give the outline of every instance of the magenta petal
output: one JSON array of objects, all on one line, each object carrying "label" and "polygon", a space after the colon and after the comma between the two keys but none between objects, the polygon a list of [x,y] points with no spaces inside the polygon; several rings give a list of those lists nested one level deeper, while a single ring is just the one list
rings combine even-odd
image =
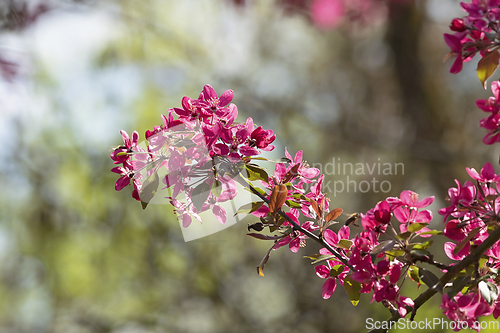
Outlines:
[{"label": "magenta petal", "polygon": [[470,250],[470,243],[466,244],[467,245],[455,255],[453,253],[456,246],[456,244],[451,242],[446,242],[444,246],[444,250],[446,254],[450,259],[457,260],[461,260],[466,257],[466,256]]},{"label": "magenta petal", "polygon": [[291,236],[287,235],[289,236],[287,236],[283,238],[279,241],[273,246],[273,249],[276,249],[289,244],[292,241]]},{"label": "magenta petal", "polygon": [[328,278],[330,273],[330,269],[324,265],[318,265],[315,267],[316,275],[319,277],[324,279]]},{"label": "magenta petal", "polygon": [[418,194],[417,194],[414,192],[409,190],[405,190],[401,192],[400,197],[401,200],[404,205],[412,206],[412,208],[417,201],[418,203]]},{"label": "magenta petal", "polygon": [[226,212],[224,208],[220,206],[216,205],[214,205],[212,209],[213,212],[218,221],[222,224],[225,224],[226,222]]},{"label": "magenta petal", "polygon": [[182,215],[182,224],[184,228],[186,228],[191,224],[192,220],[189,214],[188,215],[187,213]]},{"label": "magenta petal", "polygon": [[310,179],[314,178],[318,176],[320,172],[320,170],[316,168],[306,168],[308,169],[304,169],[299,173],[304,177]]},{"label": "magenta petal", "polygon": [[463,66],[463,61],[460,55],[458,55],[456,59],[450,69],[450,73],[455,74],[459,73],[462,70]]},{"label": "magenta petal", "polygon": [[132,137],[131,142],[132,146],[137,146],[139,138],[139,135],[137,131],[135,131],[132,133]]},{"label": "magenta petal", "polygon": [[408,208],[399,207],[395,209],[393,213],[396,218],[400,223],[404,223],[408,222],[409,217],[409,213]]},{"label": "magenta petal", "polygon": [[301,150],[299,151],[295,154],[294,163],[295,161],[295,165],[296,164],[302,163],[303,157],[303,151]]},{"label": "magenta petal", "polygon": [[424,211],[419,211],[417,215],[414,220],[417,223],[427,223],[432,220],[432,212],[428,210],[422,210]]},{"label": "magenta petal", "polygon": [[435,198],[434,196],[430,196],[430,197],[425,198],[421,200],[418,204],[417,208],[423,208],[428,206],[433,203]]},{"label": "magenta petal", "polygon": [[122,189],[128,185],[129,185],[130,181],[130,177],[127,176],[127,175],[123,175],[125,176],[120,177],[117,181],[115,185],[115,190],[118,191],[122,190]]},{"label": "magenta petal", "polygon": [[252,156],[260,154],[260,151],[257,149],[253,147],[245,146],[243,146],[239,148],[239,151],[242,155],[247,156]]},{"label": "magenta petal", "polygon": [[340,238],[341,239],[349,239],[350,234],[350,230],[349,227],[344,225],[344,226],[341,227],[338,233],[338,235]]},{"label": "magenta petal", "polygon": [[289,247],[290,249],[293,253],[297,253],[300,247],[300,240],[297,236],[297,238],[295,238],[289,243]]},{"label": "magenta petal", "polygon": [[483,179],[490,180],[496,177],[495,172],[493,167],[491,163],[489,162],[487,162],[484,166],[481,171],[481,175]]},{"label": "magenta petal", "polygon": [[324,299],[327,299],[331,297],[331,296],[334,292],[336,288],[336,283],[335,279],[331,278],[328,278],[323,285],[322,290],[322,295]]},{"label": "magenta petal", "polygon": [[282,179],[285,175],[287,173],[287,169],[285,165],[282,163],[277,163],[275,167],[275,172],[274,174],[277,179]]},{"label": "magenta petal", "polygon": [[223,107],[229,104],[232,100],[234,96],[234,92],[231,90],[227,90],[220,96],[219,101],[219,106]]},{"label": "magenta petal", "polygon": [[488,102],[488,100],[481,99],[477,99],[479,100],[476,100],[476,106],[480,109],[486,112],[492,112],[492,109]]},{"label": "magenta petal", "polygon": [[260,149],[264,151],[270,151],[274,150],[275,146],[273,145],[268,145],[267,147],[261,148]]},{"label": "magenta petal", "polygon": [[115,167],[111,169],[111,172],[119,174],[123,174],[125,173],[125,169],[122,167]]},{"label": "magenta petal", "polygon": [[218,96],[217,94],[211,85],[208,84],[204,86],[202,93],[205,100],[208,100],[212,98],[218,98]]},{"label": "magenta petal", "polygon": [[394,265],[391,270],[390,277],[390,282],[394,284],[396,284],[398,281],[400,277],[401,273],[401,266],[397,265]]},{"label": "magenta petal", "polygon": [[491,84],[491,89],[493,93],[496,100],[498,101],[500,98],[500,81],[493,81]]},{"label": "magenta petal", "polygon": [[127,132],[123,130],[120,131],[120,132],[125,145],[128,148],[130,148],[131,144],[130,138]]},{"label": "magenta petal", "polygon": [[460,40],[457,36],[449,34],[444,34],[444,39],[446,43],[450,48],[453,52],[460,53],[461,53],[462,49],[462,45]]},{"label": "magenta petal", "polygon": [[227,115],[226,116],[226,126],[230,126],[237,117],[238,115],[238,110],[236,105],[234,104],[230,104],[228,107],[229,111]]},{"label": "magenta petal", "polygon": [[329,229],[326,229],[324,232],[323,236],[325,241],[331,245],[335,245],[338,244],[339,240],[337,234],[335,234],[335,232]]},{"label": "magenta petal", "polygon": [[285,148],[285,156],[291,161],[293,161],[292,157],[289,153],[286,147]]}]

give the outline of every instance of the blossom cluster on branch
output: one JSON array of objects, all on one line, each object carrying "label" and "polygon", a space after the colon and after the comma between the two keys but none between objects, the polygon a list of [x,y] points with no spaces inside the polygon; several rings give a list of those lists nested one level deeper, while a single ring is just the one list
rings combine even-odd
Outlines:
[{"label": "blossom cluster on branch", "polygon": [[[392,312],[391,320],[404,317],[411,311],[413,319],[418,308],[435,293],[442,293],[441,308],[451,321],[471,324],[482,316],[500,317],[499,283],[500,253],[500,234],[497,229],[500,221],[500,177],[489,162],[479,172],[467,167],[467,172],[472,179],[463,184],[456,180],[457,187],[448,191],[449,206],[438,210],[444,219],[444,232],[431,228],[432,212],[426,208],[433,203],[434,197],[421,198],[413,191],[403,190],[399,197],[388,197],[366,212],[351,214],[340,228],[332,228],[343,213],[342,208],[333,208],[322,188],[324,177],[317,168],[310,167],[303,158],[303,152],[298,150],[293,157],[285,147],[284,158],[272,161],[260,155],[264,151],[274,150],[274,132],[255,125],[250,117],[243,123],[237,122],[238,109],[232,102],[234,93],[229,89],[219,96],[210,85],[206,85],[197,99],[183,97],[180,108],[167,109],[167,115],[162,115],[163,124],[145,132],[146,145],[139,144],[139,134],[135,132],[130,136],[122,130],[123,144],[114,148],[110,156],[116,165],[111,171],[120,175],[114,188],[119,191],[132,184],[132,196],[146,208],[162,189],[167,191],[167,199],[180,219],[183,228],[189,228],[194,219],[202,223],[201,213],[210,211],[221,224],[227,223],[228,215],[222,204],[234,199],[242,187],[259,198],[242,205],[235,214],[252,214],[256,220],[248,226],[248,236],[271,242],[269,250],[256,269],[260,276],[273,251],[286,246],[295,254],[311,240],[322,245],[318,253],[305,256],[314,264],[316,275],[323,280],[322,295],[324,299],[330,298],[339,285],[343,286],[353,305],[357,305],[361,294],[372,293],[371,301],[380,302]],[[457,73],[462,69],[463,61],[468,61],[478,52],[482,58],[478,66],[478,74],[483,85],[498,66],[500,39],[497,35],[500,19],[500,0],[474,0],[469,4],[461,3],[468,14],[466,18],[452,20],[451,28],[455,34],[445,34],[445,40],[457,57],[450,72]],[[487,145],[500,141],[499,118],[500,80],[492,83],[494,97],[476,102],[477,106],[491,115],[481,121],[481,126],[490,131],[483,140]],[[444,245],[444,252],[453,262],[447,265],[436,261],[430,249],[434,238],[443,236],[451,240]],[[419,297],[412,299],[401,293],[402,284],[411,282],[429,287]],[[262,161],[275,163],[271,174],[261,165]],[[443,274],[440,278],[433,272],[439,271]]]}]

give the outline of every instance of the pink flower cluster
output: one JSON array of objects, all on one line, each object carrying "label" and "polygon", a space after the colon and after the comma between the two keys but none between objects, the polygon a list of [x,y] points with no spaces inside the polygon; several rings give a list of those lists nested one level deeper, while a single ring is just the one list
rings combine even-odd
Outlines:
[{"label": "pink flower cluster", "polygon": [[[444,217],[445,224],[444,235],[453,242],[445,242],[444,251],[451,260],[463,260],[475,248],[488,238],[490,229],[498,225],[498,217],[500,213],[500,175],[495,174],[493,167],[489,162],[484,165],[480,173],[473,169],[466,168],[469,175],[476,182],[466,181],[463,185],[456,180],[457,187],[449,189],[448,193],[450,205],[438,211]],[[482,262],[476,269],[474,273],[476,283],[463,294],[461,292],[454,297],[444,294],[441,307],[449,318],[456,321],[464,321],[470,323],[476,320],[480,316],[493,314],[496,319],[500,314],[500,301],[497,300],[499,287],[496,277],[500,264],[500,241],[498,241],[482,255]],[[491,293],[497,296],[491,297]]]},{"label": "pink flower cluster", "polygon": [[[230,89],[219,96],[210,85],[206,85],[197,99],[183,98],[181,108],[169,109],[167,115],[162,115],[163,124],[145,132],[145,143],[139,143],[139,133],[133,132],[131,136],[121,130],[123,144],[114,148],[110,156],[116,166],[111,171],[120,175],[114,187],[118,192],[132,183],[134,188],[132,195],[146,207],[160,190],[167,190],[167,197],[186,229],[194,218],[201,222],[200,213],[210,210],[220,223],[226,223],[227,215],[221,203],[232,199],[238,194],[237,183],[246,187],[262,200],[243,205],[237,213],[252,213],[259,221],[249,225],[249,235],[261,240],[272,240],[273,244],[257,269],[260,276],[272,251],[285,246],[296,254],[309,238],[324,245],[318,254],[309,256],[316,265],[316,275],[324,280],[322,294],[324,299],[330,298],[340,283],[346,290],[353,304],[357,303],[360,294],[373,292],[372,301],[380,302],[403,318],[414,305],[413,300],[400,294],[401,286],[407,280],[444,290],[435,274],[417,265],[421,261],[435,266],[445,272],[451,267],[435,262],[428,248],[433,244],[428,238],[442,233],[452,241],[445,244],[444,251],[451,260],[462,260],[489,237],[489,232],[497,226],[500,218],[500,179],[489,162],[479,171],[466,168],[475,183],[468,181],[448,190],[450,206],[439,210],[446,223],[444,232],[429,229],[432,212],[426,208],[434,202],[433,196],[420,199],[417,193],[403,190],[399,197],[389,197],[379,202],[364,214],[354,214],[361,218],[362,231],[351,236],[350,224],[357,226],[354,220],[347,222],[337,233],[330,228],[342,213],[340,208],[330,209],[330,202],[322,188],[324,177],[318,169],[310,167],[303,158],[303,152],[299,151],[293,156],[285,149],[285,157],[277,161],[270,161],[258,155],[263,151],[273,150],[274,132],[255,126],[251,117],[244,123],[236,123],[237,107],[232,103],[233,93]],[[450,291],[443,295],[442,309],[449,318],[455,321],[473,322],[480,316],[492,314],[497,318],[500,314],[499,290],[500,246],[499,240],[482,255],[481,259],[463,285],[457,277]],[[492,85],[495,96],[476,103],[484,111],[497,115],[500,108],[498,101],[499,81]],[[275,163],[274,172],[271,176],[255,162],[261,160]],[[272,235],[262,234],[267,229]],[[178,196],[185,194],[184,200]]]},{"label": "pink flower cluster", "polygon": [[466,17],[453,19],[450,25],[450,29],[456,33],[452,34],[444,34],[445,41],[451,50],[448,56],[457,57],[451,68],[450,72],[455,74],[461,71],[463,67],[463,63],[471,60],[478,51],[483,56],[495,47],[499,45],[498,36],[500,25],[500,0],[472,0],[472,3],[467,3],[461,2],[461,6],[468,14]]},{"label": "pink flower cluster", "polygon": [[451,298],[447,293],[443,294],[442,298],[442,302],[440,307],[448,318],[453,321],[461,324],[455,325],[454,331],[460,331],[462,327],[469,327],[475,329],[479,332],[481,327],[477,327],[478,318],[482,316],[488,316],[492,314],[496,320],[500,315],[500,302],[496,302],[494,306],[490,306],[479,293],[470,293],[463,295],[460,291],[457,295]]},{"label": "pink flower cluster", "polygon": [[500,81],[495,81],[491,83],[491,89],[494,95],[486,100],[480,99],[476,101],[476,106],[485,112],[491,114],[485,118],[480,121],[480,127],[485,128],[488,132],[483,139],[483,143],[490,145],[496,142],[500,142],[500,117],[499,113],[500,109]]},{"label": "pink flower cluster", "polygon": [[[301,186],[319,174],[319,172],[302,164],[302,152],[299,152],[287,168],[284,164],[277,164],[274,177],[270,177],[268,182],[262,182],[267,187],[271,189],[288,181],[288,187],[282,201],[284,206],[289,206],[288,216],[299,225],[300,214],[310,220],[300,225],[305,231],[320,231],[323,239],[331,248],[321,248],[318,255],[310,258],[327,263],[316,266],[316,275],[325,280],[322,290],[323,299],[330,298],[339,283],[346,288],[346,279],[358,286],[358,293],[369,293],[373,291],[372,301],[383,302],[387,306],[398,311],[401,316],[406,316],[408,307],[413,307],[413,300],[400,294],[400,282],[404,273],[420,259],[427,245],[415,242],[418,236],[429,237],[427,225],[432,218],[432,213],[424,208],[430,205],[435,198],[430,197],[419,200],[418,194],[411,191],[403,191],[400,197],[391,197],[381,202],[365,214],[361,214],[363,231],[351,238],[349,226],[343,226],[337,233],[326,227],[332,223],[331,217],[340,215],[341,210],[337,209],[328,213],[329,206],[324,193],[321,192],[321,186],[324,176],[320,176],[308,192]],[[299,247],[305,246],[306,235],[291,228],[289,222],[273,218],[273,209],[264,205],[252,213],[261,218],[262,226],[274,226],[282,229],[282,236],[271,238],[255,237],[262,239],[275,239],[272,251],[287,244],[292,252],[298,252]],[[405,256],[405,252],[411,254],[412,248],[420,245],[420,256]],[[329,250],[333,249],[342,257],[348,259],[348,266]],[[393,217],[399,225],[398,232],[391,224]],[[273,193],[266,197],[271,200]]]},{"label": "pink flower cluster", "polygon": [[[239,172],[239,168],[246,158],[275,148],[271,144],[275,139],[273,131],[255,127],[250,117],[243,125],[235,122],[238,112],[236,105],[231,103],[234,94],[232,90],[227,90],[220,97],[210,85],[206,85],[196,100],[185,96],[182,100],[182,108],[169,109],[167,116],[162,115],[163,125],[155,126],[153,130],[146,131],[145,136],[147,143],[145,147],[138,147],[139,135],[134,131],[131,139],[125,131],[121,131],[124,144],[114,149],[110,156],[115,164],[122,164],[110,170],[121,175],[114,186],[118,192],[132,182],[134,187],[133,197],[142,202],[144,207],[150,202],[158,190],[159,183],[158,174],[162,168],[165,174],[161,180],[171,192],[168,198],[178,214],[182,217],[183,227],[189,227],[192,216],[201,222],[200,213],[210,209],[221,224],[226,222],[226,212],[219,204],[235,197],[237,193],[237,186],[233,179]],[[176,198],[181,191],[186,195],[187,203],[182,202]]]}]

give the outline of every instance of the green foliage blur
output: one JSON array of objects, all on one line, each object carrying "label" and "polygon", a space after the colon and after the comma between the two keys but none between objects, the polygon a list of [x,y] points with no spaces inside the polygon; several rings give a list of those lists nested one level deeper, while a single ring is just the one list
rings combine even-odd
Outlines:
[{"label": "green foliage blur", "polygon": [[[15,333],[292,332],[364,332],[366,319],[386,320],[390,313],[380,304],[369,304],[371,295],[364,295],[355,309],[340,286],[330,300],[321,299],[321,281],[304,255],[317,253],[319,246],[310,243],[296,255],[284,248],[272,253],[262,278],[254,270],[272,244],[248,237],[245,222],[213,235],[185,244],[176,216],[169,205],[150,205],[145,211],[131,196],[130,187],[116,193],[113,187],[118,175],[111,173],[110,147],[121,144],[120,130],[139,131],[142,140],[145,131],[161,123],[160,114],[180,105],[182,95],[197,97],[203,85],[209,83],[219,92],[233,88],[241,122],[251,116],[257,124],[274,130],[278,138],[274,158],[282,157],[285,146],[293,153],[300,149],[311,166],[338,161],[352,163],[404,163],[404,174],[376,176],[391,183],[388,193],[354,191],[331,194],[331,205],[347,212],[364,212],[388,196],[396,196],[407,188],[424,196],[435,195],[433,227],[443,225],[437,209],[445,205],[444,199],[455,178],[466,181],[465,166],[480,169],[486,161],[495,161],[495,148],[482,146],[478,122],[483,114],[473,106],[476,99],[490,96],[481,89],[471,64],[458,76],[452,76],[441,60],[448,51],[442,37],[451,18],[462,15],[457,0],[408,1],[388,4],[386,19],[372,26],[347,23],[332,32],[316,29],[306,15],[283,11],[279,1],[167,0],[48,1],[49,9],[23,29],[8,28],[22,16],[4,15],[0,40],[0,56],[18,64],[16,77],[1,79],[0,89],[0,332]],[[432,304],[419,310],[416,319],[442,317],[437,297]],[[370,181],[373,175],[327,174],[326,182],[354,180]],[[15,0],[0,8],[8,12],[19,1]],[[404,289],[408,296],[418,296],[413,286]],[[442,253],[439,241],[430,249]]]}]

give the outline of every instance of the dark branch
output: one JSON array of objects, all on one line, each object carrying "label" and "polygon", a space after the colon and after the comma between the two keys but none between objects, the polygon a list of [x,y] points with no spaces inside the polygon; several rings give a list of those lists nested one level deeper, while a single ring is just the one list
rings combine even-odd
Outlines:
[{"label": "dark branch", "polygon": [[[298,230],[310,238],[314,240],[326,248],[344,264],[352,270],[353,268],[342,255],[335,250],[331,245],[326,242],[321,238],[313,233],[303,228],[298,224],[294,221],[280,209],[278,212],[282,217],[286,219],[289,223],[293,225],[294,230]],[[268,204],[269,200],[255,189],[250,183],[248,186],[253,193]]]}]

